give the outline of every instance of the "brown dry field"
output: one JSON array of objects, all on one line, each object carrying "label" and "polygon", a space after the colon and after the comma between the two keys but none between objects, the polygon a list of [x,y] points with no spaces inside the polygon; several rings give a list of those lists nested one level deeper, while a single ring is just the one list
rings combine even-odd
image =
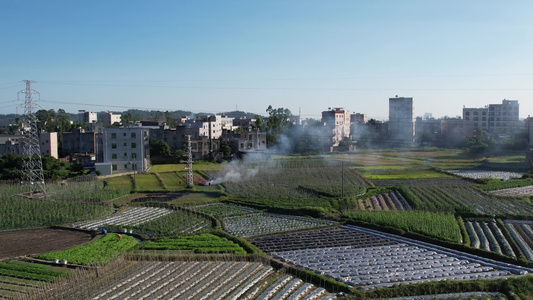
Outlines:
[{"label": "brown dry field", "polygon": [[28,255],[36,255],[52,251],[67,249],[90,241],[92,237],[91,234],[83,232],[61,229],[32,229],[30,230],[23,230],[0,233],[0,259]]}]

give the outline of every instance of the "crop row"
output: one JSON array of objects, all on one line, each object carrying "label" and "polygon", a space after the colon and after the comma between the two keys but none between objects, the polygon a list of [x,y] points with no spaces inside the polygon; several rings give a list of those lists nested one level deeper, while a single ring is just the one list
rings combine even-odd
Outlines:
[{"label": "crop row", "polygon": [[[329,196],[340,197],[342,193],[342,183],[344,183],[345,189],[345,195],[357,195],[363,192],[365,188],[368,184],[355,169],[346,166],[342,168],[340,163],[336,163],[330,164],[325,162],[313,163],[313,166],[306,166],[304,163],[298,166],[287,164],[285,162],[278,165],[242,165],[240,169],[227,171],[228,172],[247,174],[250,169],[255,170],[252,176],[248,176],[239,180],[229,181],[224,183],[227,192],[234,196],[268,198],[317,198],[319,195],[328,194]],[[218,177],[224,177],[224,173],[213,176]],[[249,188],[253,185],[253,189]]]},{"label": "crop row", "polygon": [[415,196],[419,200],[415,208],[418,209],[434,211],[446,211],[473,212],[487,214],[499,214],[503,213],[516,214],[529,214],[533,213],[533,207],[531,204],[521,200],[507,197],[500,197],[495,195],[483,193],[471,187],[465,186],[450,186],[446,187],[428,186],[412,186],[408,188]]},{"label": "crop row", "polygon": [[500,190],[490,191],[490,193],[503,196],[519,196],[517,197],[524,196],[533,196],[533,186],[531,185],[529,186],[518,187],[512,188],[502,189]]},{"label": "crop row", "polygon": [[94,264],[103,264],[109,261],[121,253],[137,245],[136,241],[132,236],[126,235],[119,236],[113,232],[105,235],[101,238],[86,245],[77,246],[66,250],[51,252],[39,255],[37,258],[47,260],[54,260],[67,261],[68,263],[85,265]]},{"label": "crop row", "polygon": [[225,238],[222,238],[212,234],[199,234],[201,235],[185,236],[174,238],[163,238],[149,242],[143,245],[141,249],[152,250],[191,250],[197,253],[223,253],[246,254],[245,250],[237,244]]},{"label": "crop row", "polygon": [[152,207],[136,207],[134,208],[130,208],[118,214],[94,221],[79,222],[74,224],[73,223],[73,227],[92,230],[97,230],[104,225],[131,226],[131,227],[139,225],[172,213],[173,211],[169,209]]},{"label": "crop row", "polygon": [[[421,242],[354,226],[342,226],[339,228],[347,233],[351,231],[390,241],[385,245],[372,245],[355,247],[341,243],[337,244],[335,238],[329,241],[329,247],[317,248],[311,243],[305,248],[295,250],[275,251],[270,253],[275,256],[299,267],[307,268],[321,274],[333,277],[350,285],[360,286],[364,288],[375,288],[403,284],[432,281],[451,280],[493,279],[508,276],[512,274],[524,274],[531,271],[530,269],[498,262]],[[294,238],[294,235],[282,234],[278,236],[289,241]]]},{"label": "crop row", "polygon": [[68,201],[35,200],[19,197],[4,197],[0,203],[0,229],[8,229],[30,227],[49,226],[75,222],[83,220],[98,218],[110,213],[112,209],[111,207],[97,203],[83,203]]},{"label": "crop row", "polygon": [[418,233],[427,236],[446,241],[460,243],[462,239],[459,225],[453,214],[439,212],[417,211],[412,210],[403,212],[395,211],[376,211],[372,212],[364,211],[355,211],[345,212],[342,216],[350,220],[359,221],[371,224],[382,226],[390,227],[410,232]]},{"label": "crop row", "polygon": [[211,221],[203,216],[196,213],[182,210],[170,210],[171,212],[165,215],[137,225],[125,225],[109,224],[100,222],[100,228],[104,228],[110,231],[115,231],[137,233],[146,235],[150,237],[173,236],[193,233],[206,228],[211,228]]},{"label": "crop row", "polygon": [[206,205],[191,207],[196,210],[211,214],[220,219],[225,231],[237,236],[244,237],[301,229],[310,228],[334,224],[335,222],[318,219],[270,213],[263,212],[263,211],[241,206],[228,204],[222,204],[221,203]]},{"label": "crop row", "polygon": [[329,221],[305,217],[301,217],[268,213],[259,213],[240,216],[222,218],[221,220],[224,230],[235,236],[245,237],[294,230],[328,225],[336,223]]},{"label": "crop row", "polygon": [[397,191],[381,194],[363,199],[358,199],[357,202],[359,210],[382,210],[386,211],[393,210],[397,211],[410,210],[411,208],[410,206],[403,196]]},{"label": "crop row", "polygon": [[272,274],[273,269],[260,263],[209,261],[200,262],[196,261],[185,262],[181,261],[171,262],[140,261],[124,273],[112,274],[103,280],[82,287],[83,291],[73,286],[74,291],[70,292],[64,299],[195,299],[236,299],[248,292],[259,283]]},{"label": "crop row", "polygon": [[31,263],[15,260],[11,261],[0,263],[0,298],[13,299],[18,299],[24,295],[37,292],[44,288],[47,282],[57,281],[62,278],[68,277],[71,273],[64,270],[58,270],[49,266],[35,263]]},{"label": "crop row", "polygon": [[371,180],[375,185],[380,187],[399,186],[408,186],[406,187],[415,186],[438,186],[442,187],[453,186],[470,186],[474,185],[474,183],[466,180],[454,178],[442,178],[440,179],[381,179],[377,180],[377,179]]},{"label": "crop row", "polygon": [[495,221],[493,220],[489,222],[471,220],[473,221],[464,221],[464,224],[470,239],[470,246],[476,248],[494,252],[516,258],[516,256],[509,242]]},{"label": "crop row", "polygon": [[194,206],[190,208],[194,209],[194,210],[212,215],[218,218],[249,214],[252,213],[257,213],[261,211],[255,209],[244,206],[234,205],[230,204],[214,203],[213,204],[209,204]]},{"label": "crop row", "polygon": [[507,180],[516,178],[520,178],[524,175],[521,173],[513,172],[497,171],[475,170],[448,170],[449,173],[463,177],[474,179],[492,179]]},{"label": "crop row", "polygon": [[505,226],[516,243],[520,248],[525,256],[527,260],[533,261],[533,222],[524,221],[506,220],[505,222]]}]

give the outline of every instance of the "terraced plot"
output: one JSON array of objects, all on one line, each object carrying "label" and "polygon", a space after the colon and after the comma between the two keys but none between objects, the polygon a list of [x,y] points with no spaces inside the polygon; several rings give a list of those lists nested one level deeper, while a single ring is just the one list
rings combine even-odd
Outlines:
[{"label": "terraced plot", "polygon": [[359,210],[386,210],[384,211],[393,210],[403,211],[406,210],[411,210],[411,207],[404,197],[397,191],[393,191],[395,192],[386,193],[364,199],[358,199],[357,202]]},{"label": "terraced plot", "polygon": [[213,215],[221,220],[224,230],[235,236],[245,237],[266,234],[323,226],[335,224],[336,222],[324,220],[305,217],[268,213],[258,210],[242,206],[223,204],[219,203],[192,207],[192,209],[208,213]]},{"label": "terraced plot", "polygon": [[516,178],[520,178],[524,175],[522,173],[512,172],[499,171],[479,170],[448,170],[449,173],[460,176],[473,179],[495,179],[506,180]]},{"label": "terraced plot", "polygon": [[505,220],[505,226],[511,235],[514,240],[518,245],[527,259],[533,262],[533,221]]},{"label": "terraced plot", "polygon": [[470,246],[476,248],[494,252],[515,258],[516,256],[510,245],[508,240],[505,237],[495,220],[487,222],[488,221],[465,220],[464,224],[470,239]]},{"label": "terraced plot", "polygon": [[131,208],[119,214],[111,216],[98,220],[77,223],[73,224],[73,227],[91,230],[97,230],[100,228],[104,228],[108,230],[119,231],[126,230],[131,232],[144,234],[152,237],[157,236],[171,236],[192,233],[204,228],[209,228],[211,225],[208,219],[195,213],[181,210],[173,210],[164,208],[150,207],[138,207]]},{"label": "terraced plot", "polygon": [[78,222],[73,224],[73,227],[84,229],[93,230],[98,230],[98,228],[104,225],[134,226],[142,224],[169,214],[173,212],[172,210],[163,208],[149,207],[136,207],[134,208],[130,208],[116,215],[109,216],[105,218],[93,221]]},{"label": "terraced plot", "polygon": [[[318,273],[333,277],[350,285],[358,286],[367,289],[391,286],[395,284],[407,284],[432,281],[452,280],[492,279],[514,275],[525,274],[533,270],[514,265],[506,264],[413,240],[354,226],[341,226],[337,228],[331,228],[331,235],[323,230],[311,230],[306,234],[310,236],[316,235],[320,236],[315,243],[311,237],[308,242],[296,243],[291,242],[297,237],[293,234],[283,234],[278,236],[281,246],[276,246],[268,238],[252,239],[254,243],[276,257],[301,267],[308,268]],[[355,233],[366,237],[366,241],[361,244],[357,238],[351,241],[343,235],[351,236]],[[298,235],[305,235],[301,231]]]},{"label": "terraced plot", "polygon": [[520,199],[504,198],[489,194],[485,194],[473,188],[466,186],[451,186],[447,187],[429,186],[412,186],[408,189],[422,202],[415,208],[433,211],[443,211],[447,212],[457,210],[463,211],[466,210],[473,210],[474,212],[486,214],[533,214],[533,205]]},{"label": "terraced plot", "polygon": [[520,187],[504,189],[492,191],[490,191],[490,193],[498,195],[507,196],[533,196],[533,186],[523,186],[525,187]]},{"label": "terraced plot", "polygon": [[303,282],[299,279],[288,276],[283,277],[266,286],[267,278],[274,275],[273,268],[259,263],[228,261],[184,261],[168,262],[140,261],[138,262],[128,262],[128,266],[119,273],[111,274],[97,281],[91,281],[81,282],[77,285],[70,285],[66,288],[50,292],[57,299],[200,299],[241,299],[245,296],[255,299],[317,299],[312,297],[316,295],[321,297],[329,295],[325,290]]}]

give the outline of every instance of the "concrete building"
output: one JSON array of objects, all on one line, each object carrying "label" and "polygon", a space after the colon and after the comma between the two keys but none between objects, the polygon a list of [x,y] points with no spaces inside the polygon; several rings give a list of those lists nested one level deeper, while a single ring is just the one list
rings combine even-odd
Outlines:
[{"label": "concrete building", "polygon": [[525,129],[526,135],[528,139],[528,145],[531,147],[533,147],[533,117],[529,116],[525,120]]},{"label": "concrete building", "polygon": [[240,131],[229,133],[222,138],[231,147],[233,152],[247,153],[254,152],[262,152],[267,150],[266,141],[266,132],[255,130],[250,130],[248,131]]},{"label": "concrete building", "polygon": [[519,117],[519,105],[518,100],[508,100],[504,99],[501,104],[489,104],[488,108],[489,110],[489,119],[488,130],[489,132],[501,135],[512,135],[517,134],[523,132],[523,128],[520,124]]},{"label": "concrete building", "polygon": [[349,111],[342,108],[333,108],[327,111],[323,111],[321,121],[326,129],[328,135],[331,134],[332,135],[331,139],[333,147],[337,147],[342,140],[350,137],[350,124],[351,126],[350,117],[351,117]]},{"label": "concrete building", "polygon": [[94,162],[103,162],[104,160],[103,134],[100,132],[86,131],[79,127],[75,132],[63,133],[62,136],[62,145],[60,153],[62,157],[71,156],[88,155],[92,155],[94,158]]},{"label": "concrete building", "polygon": [[[23,151],[24,144],[25,138],[21,135],[0,135],[0,155],[11,153],[22,155]],[[52,132],[48,133],[44,132],[40,134],[39,138],[40,150],[41,156],[51,156],[57,159],[59,158],[58,151],[58,145],[57,132]]]},{"label": "concrete building", "polygon": [[440,138],[441,134],[441,120],[436,119],[432,118],[425,118],[417,117],[415,124],[415,141],[419,144],[425,146],[431,146],[435,145]]},{"label": "concrete building", "polygon": [[412,97],[397,97],[393,98],[389,98],[389,135],[391,146],[410,146],[413,144],[415,133],[415,126],[414,103]]},{"label": "concrete building", "polygon": [[[463,115],[462,117],[465,123],[474,128],[474,130],[478,127],[487,132],[489,131],[489,107],[487,106],[483,108],[469,108],[463,107]],[[469,136],[472,136],[476,133],[472,131],[473,132],[465,133]]]},{"label": "concrete building", "polygon": [[98,121],[97,118],[97,113],[95,112],[90,112],[83,110],[79,110],[78,113],[79,123],[84,123],[88,124],[91,123],[95,123]]},{"label": "concrete building", "polygon": [[236,127],[240,128],[244,130],[248,130],[254,126],[255,126],[256,122],[256,119],[254,118],[250,119],[246,118],[235,118],[233,121],[233,126]]},{"label": "concrete building", "polygon": [[150,159],[149,146],[150,130],[146,128],[132,126],[125,128],[105,128],[103,133],[104,163],[111,163],[113,172],[128,172],[130,171],[145,172],[151,164]]},{"label": "concrete building", "polygon": [[102,121],[103,125],[106,126],[112,125],[118,123],[116,124],[121,123],[121,114],[114,114],[110,112],[108,112],[103,116]]}]

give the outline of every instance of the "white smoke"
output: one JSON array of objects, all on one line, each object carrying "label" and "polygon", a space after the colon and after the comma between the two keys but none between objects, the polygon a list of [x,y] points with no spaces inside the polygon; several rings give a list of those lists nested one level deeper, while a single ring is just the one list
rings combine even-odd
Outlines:
[{"label": "white smoke", "polygon": [[259,168],[255,167],[248,167],[246,163],[240,160],[236,160],[222,165],[222,170],[215,175],[215,179],[214,179],[209,182],[213,185],[220,184],[227,182],[239,182],[256,176],[259,172]]}]

